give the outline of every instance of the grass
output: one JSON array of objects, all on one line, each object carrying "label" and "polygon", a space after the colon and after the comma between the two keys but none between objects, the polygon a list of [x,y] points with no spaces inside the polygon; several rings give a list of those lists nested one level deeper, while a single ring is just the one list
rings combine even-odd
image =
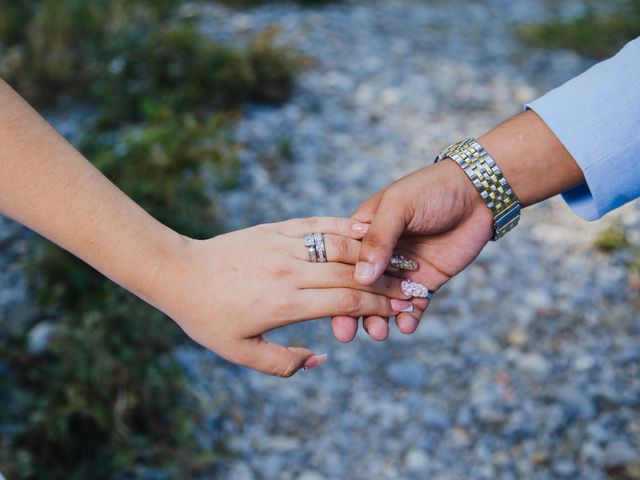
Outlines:
[{"label": "grass", "polygon": [[584,55],[599,59],[606,58],[614,54],[627,42],[640,35],[640,0],[613,0],[605,4],[606,8],[596,8],[593,3],[588,3],[583,13],[575,18],[568,20],[554,20],[544,23],[524,25],[517,30],[517,36],[526,43],[540,49],[555,49],[562,48],[572,50]]}]

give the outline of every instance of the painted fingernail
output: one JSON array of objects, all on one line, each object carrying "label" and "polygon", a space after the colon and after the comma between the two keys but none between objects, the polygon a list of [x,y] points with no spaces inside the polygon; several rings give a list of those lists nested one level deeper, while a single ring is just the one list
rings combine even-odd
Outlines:
[{"label": "painted fingernail", "polygon": [[414,307],[410,302],[394,299],[390,301],[392,309],[397,312],[402,312],[409,313],[413,312],[414,308]]},{"label": "painted fingernail", "polygon": [[390,260],[390,266],[401,270],[412,271],[416,271],[418,268],[418,263],[414,260],[399,254],[394,254]]},{"label": "painted fingernail", "polygon": [[427,287],[421,284],[408,279],[401,282],[401,290],[405,295],[417,298],[431,298],[432,294]]},{"label": "painted fingernail", "polygon": [[357,262],[355,270],[355,275],[357,279],[363,280],[367,280],[372,278],[375,270],[373,265],[369,263],[365,262]]},{"label": "painted fingernail", "polygon": [[352,230],[358,233],[365,233],[367,232],[369,228],[369,224],[361,223],[357,222],[359,223],[354,223],[352,226]]},{"label": "painted fingernail", "polygon": [[328,355],[326,354],[322,354],[320,355],[314,355],[308,358],[303,365],[303,370],[305,370],[317,367],[321,365],[327,361]]}]

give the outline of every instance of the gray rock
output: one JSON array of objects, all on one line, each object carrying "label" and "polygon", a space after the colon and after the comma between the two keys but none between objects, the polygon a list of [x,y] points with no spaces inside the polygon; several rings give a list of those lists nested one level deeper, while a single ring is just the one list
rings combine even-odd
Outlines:
[{"label": "gray rock", "polygon": [[516,357],[516,363],[519,368],[525,372],[533,375],[539,378],[542,378],[548,375],[552,367],[551,363],[541,354],[536,352],[529,353],[524,353]]},{"label": "gray rock", "polygon": [[326,477],[319,473],[314,471],[307,470],[307,471],[302,472],[300,476],[299,475],[298,480],[324,480],[327,478]]},{"label": "gray rock", "polygon": [[35,325],[28,333],[27,346],[27,352],[32,355],[39,355],[43,353],[48,349],[50,341],[56,329],[56,325],[51,322],[44,321]]},{"label": "gray rock", "polygon": [[588,441],[584,443],[581,449],[581,457],[587,462],[594,464],[598,466],[602,465],[604,458],[604,452],[600,445],[596,443]]},{"label": "gray rock", "polygon": [[394,362],[389,365],[386,370],[389,377],[394,383],[405,388],[425,388],[427,380],[426,375],[426,369],[415,361],[409,359]]},{"label": "gray rock", "polygon": [[569,460],[559,460],[553,463],[552,469],[554,473],[563,478],[574,478],[577,470],[575,463]]},{"label": "gray rock", "polygon": [[640,343],[632,343],[627,345],[626,345],[620,353],[614,356],[614,360],[617,366],[623,367],[630,363],[635,363],[640,362]]},{"label": "gray rock", "polygon": [[585,390],[580,390],[571,385],[565,385],[558,390],[554,396],[555,400],[560,403],[565,411],[568,421],[572,421],[575,419],[586,419],[591,418],[595,415],[596,410],[588,394]]},{"label": "gray rock", "polygon": [[448,429],[451,423],[449,416],[447,413],[441,410],[436,407],[426,405],[421,415],[421,417],[426,426],[430,428],[443,430]]},{"label": "gray rock", "polygon": [[619,440],[608,444],[605,448],[603,460],[604,465],[609,468],[620,467],[634,464],[640,460],[636,451],[630,444],[623,440]]},{"label": "gray rock", "polygon": [[254,473],[250,466],[246,463],[241,461],[235,464],[231,469],[228,474],[228,478],[236,480],[253,480],[256,478]]},{"label": "gray rock", "polygon": [[431,463],[429,456],[423,451],[419,449],[413,449],[409,450],[405,456],[404,463],[405,467],[408,471],[415,472],[419,472],[423,473],[427,470]]}]

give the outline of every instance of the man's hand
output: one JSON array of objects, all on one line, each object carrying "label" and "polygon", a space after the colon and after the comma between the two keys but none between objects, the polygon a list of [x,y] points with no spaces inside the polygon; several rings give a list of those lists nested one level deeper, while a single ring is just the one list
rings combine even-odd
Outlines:
[{"label": "man's hand", "polygon": [[[392,251],[398,251],[418,261],[420,266],[418,271],[401,275],[421,283],[431,290],[436,290],[472,262],[493,234],[493,218],[478,192],[461,168],[453,160],[447,159],[416,172],[396,182],[361,205],[352,216],[354,220],[371,223],[362,246],[356,271],[356,280],[365,286],[375,281],[384,271]],[[492,155],[524,208],[571,189],[586,182],[582,170],[559,140],[536,113],[529,110],[516,115],[479,138],[480,143]],[[414,311],[397,315],[398,328],[405,333],[413,333],[427,303],[414,301]],[[332,324],[335,335],[340,341],[351,341],[357,330],[357,320],[347,317],[335,317]],[[388,336],[388,320],[380,317],[370,317],[364,320],[364,327],[372,338],[383,341]]]},{"label": "man's hand", "polygon": [[[431,292],[436,290],[472,262],[493,235],[493,219],[491,213],[474,187],[460,167],[448,159],[443,162],[426,167],[399,180],[367,200],[352,215],[353,220],[371,224],[362,244],[355,273],[356,281],[364,285],[372,284],[384,273],[393,252],[398,252],[417,261],[420,268],[414,272],[396,272],[400,276],[424,284]],[[427,299],[413,299],[414,312],[400,313],[396,318],[397,327],[404,333],[413,333],[428,303]],[[350,342],[357,332],[357,318],[341,316],[333,318],[332,325],[336,338],[343,342]],[[388,318],[373,316],[364,319],[364,328],[374,340],[385,340],[388,334]]]}]

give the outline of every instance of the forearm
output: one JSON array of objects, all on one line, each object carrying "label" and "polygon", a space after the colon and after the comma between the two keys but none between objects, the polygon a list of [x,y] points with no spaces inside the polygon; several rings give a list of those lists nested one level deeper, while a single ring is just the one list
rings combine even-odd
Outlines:
[{"label": "forearm", "polygon": [[51,240],[76,255],[113,280],[149,302],[156,272],[165,258],[179,248],[182,238],[170,229],[155,220],[110,182],[4,82],[0,82],[0,213],[16,220]]},{"label": "forearm", "polygon": [[478,140],[492,156],[524,207],[537,203],[584,183],[584,175],[575,161],[553,133],[535,113],[529,110],[518,115],[499,125]]}]

